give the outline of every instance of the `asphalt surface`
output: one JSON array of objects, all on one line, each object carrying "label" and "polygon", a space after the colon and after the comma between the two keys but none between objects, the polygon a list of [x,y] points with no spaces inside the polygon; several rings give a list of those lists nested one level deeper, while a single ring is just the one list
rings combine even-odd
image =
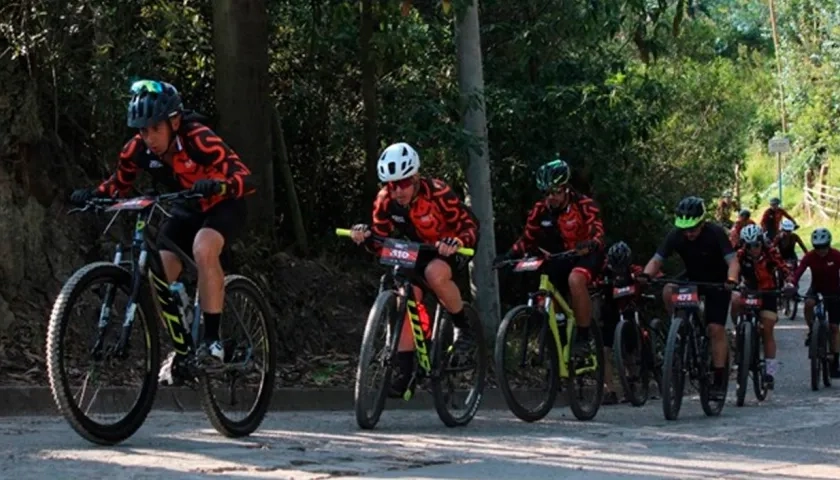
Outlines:
[{"label": "asphalt surface", "polygon": [[705,417],[696,396],[685,399],[678,421],[665,421],[658,399],[638,409],[627,405],[603,406],[593,421],[578,422],[566,407],[557,407],[544,420],[531,424],[523,423],[506,410],[481,409],[471,425],[452,430],[442,425],[433,410],[386,410],[376,431],[359,431],[352,412],[318,411],[270,413],[260,430],[247,439],[233,440],[217,435],[202,414],[153,411],[145,425],[130,439],[117,447],[95,447],[75,434],[61,417],[49,416],[7,417],[0,419],[0,468],[3,478],[101,478],[108,475],[129,479],[223,477],[233,479],[260,478],[320,479],[341,478],[486,479],[491,477],[525,479],[649,479],[653,478],[840,479],[840,385],[811,392],[806,349],[802,344],[805,330],[801,317],[796,321],[780,320],[777,337],[781,366],[772,395],[759,405],[750,388],[744,408],[734,405],[734,381],[730,386],[728,401],[720,417]]}]

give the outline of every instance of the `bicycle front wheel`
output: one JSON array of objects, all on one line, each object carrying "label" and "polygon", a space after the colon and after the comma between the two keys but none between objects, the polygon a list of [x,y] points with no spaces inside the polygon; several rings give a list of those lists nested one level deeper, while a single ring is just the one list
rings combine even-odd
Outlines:
[{"label": "bicycle front wheel", "polygon": [[686,371],[685,358],[685,342],[683,325],[686,320],[680,315],[675,315],[672,320],[665,348],[661,390],[663,411],[664,417],[668,420],[677,420],[680,411],[684,393]]},{"label": "bicycle front wheel", "polygon": [[[256,431],[264,419],[271,403],[275,381],[277,352],[275,319],[261,289],[249,278],[239,275],[226,275],[225,280],[225,306],[223,310],[225,317],[234,316],[222,320],[221,325],[225,347],[225,362],[223,366],[206,371],[200,377],[201,404],[212,425],[219,433],[232,438],[247,436]],[[212,384],[211,373],[221,375],[213,380],[219,380],[217,387]],[[246,391],[237,393],[236,386],[249,387]],[[224,404],[231,407],[227,413],[222,408],[223,400],[227,400]],[[241,408],[240,401],[244,399],[250,407]],[[244,415],[240,419],[235,416],[244,411]]]},{"label": "bicycle front wheel", "polygon": [[[649,368],[650,364],[645,361],[641,331],[635,323],[624,319],[616,325],[613,347],[615,365],[625,397],[635,406],[641,406],[645,404],[649,396],[649,386],[651,373]],[[650,343],[646,341],[645,345],[650,349]]]},{"label": "bicycle front wheel", "polygon": [[[132,290],[132,277],[129,271],[110,262],[96,262],[80,268],[66,282],[55,300],[49,321],[47,336],[47,372],[51,390],[59,411],[78,434],[95,444],[114,445],[132,436],[142,425],[153,406],[158,384],[158,372],[160,367],[159,332],[156,325],[149,325],[147,320],[155,318],[155,309],[146,288],[141,287],[130,336],[125,349],[119,349],[119,338],[125,333],[122,326]],[[119,401],[131,390],[138,390],[137,397],[123,414],[115,414]],[[101,379],[114,380],[119,388],[113,396],[107,393],[99,396],[100,388],[94,384]],[[143,359],[129,360],[128,355],[139,349],[144,351]],[[81,367],[75,360],[91,360],[92,367]],[[86,339],[68,340],[73,334],[84,334]],[[80,380],[83,384],[77,388],[70,384]],[[101,420],[92,416],[102,414]]]},{"label": "bicycle front wheel", "polygon": [[525,305],[520,305],[509,311],[502,321],[497,334],[494,356],[494,365],[498,385],[511,412],[517,417],[526,422],[533,422],[544,418],[553,407],[559,390],[559,359],[556,343],[548,324],[545,313]]},{"label": "bicycle front wheel", "polygon": [[738,347],[736,360],[738,369],[736,396],[736,405],[740,407],[744,405],[750,371],[752,367],[753,351],[753,326],[751,322],[746,319],[742,319],[737,330],[737,343]]},{"label": "bicycle front wheel", "polygon": [[[354,400],[357,424],[363,429],[373,429],[378,422],[385,405],[388,386],[391,380],[392,370],[392,359],[396,359],[396,350],[400,333],[404,319],[400,319],[400,310],[397,306],[397,294],[391,290],[384,290],[378,296],[369,313],[362,341],[356,376]],[[391,326],[392,322],[396,326],[392,332]]]}]

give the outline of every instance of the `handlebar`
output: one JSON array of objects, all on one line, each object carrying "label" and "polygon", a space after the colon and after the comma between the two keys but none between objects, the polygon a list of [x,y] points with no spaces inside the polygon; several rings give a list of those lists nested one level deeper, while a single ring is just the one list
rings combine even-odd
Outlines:
[{"label": "handlebar", "polygon": [[[335,232],[337,236],[347,237],[351,237],[351,229],[336,228]],[[474,249],[470,248],[460,247],[456,252],[462,255],[469,256],[474,256]],[[417,242],[410,242],[419,245],[421,250],[437,251],[437,247],[433,245]],[[383,243],[389,238],[371,234],[369,238],[379,243]]]},{"label": "handlebar", "polygon": [[100,210],[118,203],[127,202],[134,200],[143,199],[150,200],[152,204],[185,199],[204,198],[203,194],[197,193],[190,190],[183,190],[178,192],[168,193],[156,195],[141,195],[133,197],[122,198],[108,197],[98,197],[92,198],[86,201],[84,206],[73,208],[67,212],[70,214],[78,213],[93,210]]},{"label": "handlebar", "polygon": [[648,280],[648,284],[656,284],[661,285],[668,284],[672,284],[680,286],[691,286],[706,287],[722,289],[726,289],[724,282],[713,282],[695,281],[691,281],[673,278],[652,278]]},{"label": "handlebar", "polygon": [[493,269],[497,269],[503,266],[517,264],[524,261],[556,259],[563,259],[581,256],[586,254],[586,251],[570,250],[566,250],[568,251],[547,254],[540,256],[521,257],[502,261],[493,265]]}]

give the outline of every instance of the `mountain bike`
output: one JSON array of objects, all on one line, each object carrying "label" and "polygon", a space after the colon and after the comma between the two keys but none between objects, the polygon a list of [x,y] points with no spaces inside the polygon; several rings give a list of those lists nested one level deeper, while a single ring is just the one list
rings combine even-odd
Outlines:
[{"label": "mountain bike", "polygon": [[639,284],[619,285],[609,281],[598,282],[608,287],[613,300],[619,303],[619,320],[614,331],[613,351],[615,366],[625,396],[633,406],[643,406],[649,398],[650,381],[654,379],[661,388],[665,337],[662,322],[657,318],[648,321],[646,316],[640,315],[639,302],[646,300],[655,302],[656,296],[641,293]]},{"label": "mountain bike", "polygon": [[[550,281],[547,274],[541,272],[539,290],[529,293],[527,303],[513,308],[505,315],[498,330],[495,349],[495,365],[498,384],[511,411],[520,419],[527,422],[537,421],[546,416],[553,407],[562,379],[568,384],[570,408],[578,420],[589,420],[595,417],[600,407],[604,393],[604,346],[598,322],[593,319],[590,325],[590,332],[595,348],[586,355],[573,355],[572,350],[577,332],[577,323],[572,310]],[[499,262],[494,268],[515,264],[513,271],[517,273],[537,271],[547,259],[570,259],[580,254],[574,250],[539,257],[532,257]],[[546,372],[527,376],[521,381],[510,378],[506,368],[509,363],[520,369],[530,366],[542,366]],[[538,395],[541,399],[535,408],[529,408],[523,404],[523,399],[516,399],[517,390],[526,397]],[[586,375],[594,376],[594,385],[584,385]],[[535,392],[529,388],[538,383],[540,389]],[[591,398],[585,400],[587,393]]]},{"label": "mountain bike", "polygon": [[[828,295],[817,294],[810,298],[815,298],[814,316],[811,328],[808,355],[810,361],[811,389],[817,392],[821,375],[824,387],[831,387],[831,365],[832,357],[830,345],[831,339],[831,331],[824,305],[825,300],[835,300],[840,299],[840,295]],[[797,299],[801,301],[807,300],[809,296],[801,296],[796,294]]]},{"label": "mountain bike", "polygon": [[[165,279],[160,249],[172,251],[181,259],[186,273],[196,274],[197,268],[193,260],[169,239],[161,235],[155,240],[150,228],[155,213],[172,216],[162,205],[199,197],[188,191],[126,199],[91,199],[84,207],[71,209],[69,213],[92,211],[115,213],[103,234],[108,231],[121,212],[131,212],[136,216],[132,240],[128,245],[116,244],[113,262],[99,261],[80,267],[66,282],[54,302],[47,332],[47,362],[50,386],[59,410],[74,430],[85,439],[97,444],[112,445],[129,438],[141,427],[153,406],[158,387],[160,364],[160,334],[154,319],[159,319],[170,336],[175,351],[186,356],[184,364],[191,386],[198,389],[203,409],[216,430],[228,437],[247,436],[259,427],[271,402],[276,366],[275,324],[264,295],[253,281],[241,275],[225,275],[225,314],[239,314],[237,318],[220,321],[225,352],[224,362],[210,359],[205,350],[196,347],[202,344],[203,330],[197,290],[191,308],[186,290],[175,290]],[[111,375],[124,386],[139,387],[139,394],[127,413],[108,423],[89,417],[100,389],[95,391],[88,407],[81,406],[88,390],[87,382]],[[221,389],[212,387],[210,375],[218,375],[228,384],[230,405],[238,406],[235,388],[237,381],[258,387],[253,404],[242,419],[232,419],[220,408]],[[69,341],[67,337],[83,328],[91,328],[93,340]],[[94,364],[86,372],[70,363],[73,356],[91,359]],[[252,324],[243,324],[244,314],[234,301],[241,296],[245,308],[252,307]],[[78,322],[71,322],[73,315],[87,306],[92,309]],[[76,380],[84,381],[77,400],[70,383]],[[139,372],[139,381],[121,381],[123,375]],[[140,348],[144,353],[143,360],[130,360],[129,355]],[[102,413],[112,413],[114,399],[110,398]],[[117,306],[116,298],[121,294],[126,297],[123,308]],[[83,297],[90,292],[94,297],[89,306]],[[237,328],[243,332],[241,338],[229,333]],[[118,322],[109,322],[113,314]],[[263,361],[262,367],[254,364],[259,360]]]},{"label": "mountain bike", "polygon": [[[398,366],[398,348],[407,315],[411,325],[415,349],[414,369],[408,386],[403,395],[403,400],[410,401],[417,385],[430,385],[435,407],[441,421],[448,427],[466,426],[473,419],[482,399],[487,367],[487,350],[478,313],[470,303],[463,302],[465,315],[476,338],[476,346],[471,360],[464,361],[453,349],[452,321],[449,314],[438,302],[428,339],[417,306],[423,299],[414,297],[414,286],[419,286],[426,293],[433,293],[414,270],[420,251],[437,252],[437,247],[415,242],[371,235],[370,240],[382,245],[379,254],[381,264],[391,267],[390,282],[385,274],[381,279],[379,293],[369,313],[362,342],[356,376],[355,391],[355,411],[357,423],[361,429],[373,429],[378,422],[384,407],[393,372]],[[454,377],[474,370],[466,398],[463,402],[455,402],[456,390],[463,386],[464,381],[457,382]],[[367,385],[377,377],[377,368],[381,368],[381,383],[371,386]],[[472,256],[475,252],[469,248],[459,248],[458,254]],[[335,229],[338,236],[350,236],[350,229]],[[384,341],[381,347],[374,345],[378,341]]]},{"label": "mountain bike", "polygon": [[[722,400],[714,401],[710,398],[710,389],[714,381],[714,374],[710,344],[706,330],[706,323],[701,314],[698,287],[724,288],[722,283],[694,282],[673,279],[651,279],[649,283],[661,285],[670,284],[677,286],[672,292],[673,312],[665,350],[662,378],[662,401],[664,417],[668,420],[677,420],[683,399],[686,375],[699,392],[702,409],[707,416],[718,416],[722,410],[728,388],[727,381]],[[726,372],[727,379],[729,371],[729,360],[727,357]]]},{"label": "mountain bike", "polygon": [[760,401],[765,401],[768,391],[768,386],[764,381],[766,366],[764,355],[762,330],[763,326],[759,315],[762,305],[762,296],[767,294],[778,295],[781,290],[751,290],[744,287],[735,287],[734,291],[742,292],[743,309],[736,320],[735,360],[738,370],[736,396],[736,406],[744,406],[747,384],[751,375],[755,396]]}]

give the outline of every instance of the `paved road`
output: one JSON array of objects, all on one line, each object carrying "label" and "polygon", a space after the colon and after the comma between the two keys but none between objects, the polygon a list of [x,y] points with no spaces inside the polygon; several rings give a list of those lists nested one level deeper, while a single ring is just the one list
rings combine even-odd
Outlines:
[{"label": "paved road", "polygon": [[217,436],[202,415],[154,411],[142,429],[122,446],[107,448],[92,446],[75,434],[62,419],[51,417],[7,417],[0,421],[0,470],[5,478],[85,478],[112,475],[127,479],[188,478],[292,478],[297,479],[354,478],[485,479],[492,477],[526,479],[649,479],[653,478],[840,479],[840,449],[837,430],[840,425],[840,387],[810,391],[803,338],[804,324],[782,320],[778,331],[780,368],[776,391],[763,404],[757,404],[750,391],[745,407],[736,408],[731,397],[720,418],[705,418],[696,397],[685,401],[678,422],[664,421],[658,400],[638,409],[625,405],[603,407],[593,422],[577,422],[567,408],[558,408],[537,424],[525,424],[505,410],[483,410],[466,429],[446,429],[432,411],[386,411],[376,432],[359,432],[351,412],[271,413],[258,434],[239,442]]}]

